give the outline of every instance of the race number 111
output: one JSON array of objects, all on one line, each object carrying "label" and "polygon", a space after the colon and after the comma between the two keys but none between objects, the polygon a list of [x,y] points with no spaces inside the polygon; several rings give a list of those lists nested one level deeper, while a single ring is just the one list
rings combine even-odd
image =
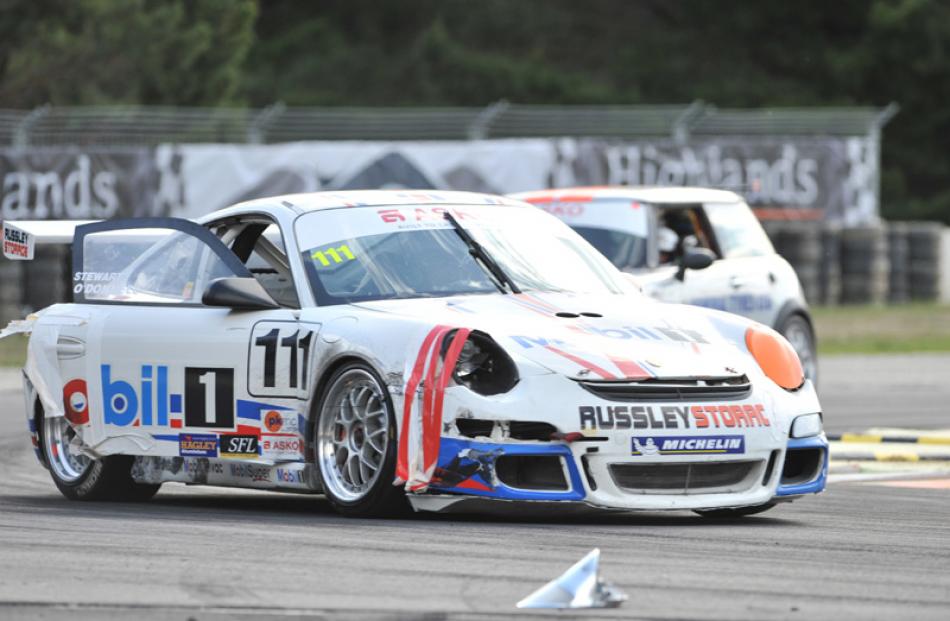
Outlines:
[{"label": "race number 111", "polygon": [[[307,390],[309,357],[314,333],[309,330],[297,330],[285,336],[281,336],[281,329],[275,327],[266,333],[255,338],[253,342],[256,350],[263,355],[262,388],[283,391],[290,389]],[[258,359],[258,355],[252,355],[252,362]]]}]

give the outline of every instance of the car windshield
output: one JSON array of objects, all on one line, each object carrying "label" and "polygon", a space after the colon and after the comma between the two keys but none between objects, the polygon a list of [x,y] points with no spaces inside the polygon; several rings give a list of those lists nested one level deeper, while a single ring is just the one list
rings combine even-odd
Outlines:
[{"label": "car windshield", "polygon": [[576,197],[536,204],[539,208],[560,219],[576,231],[620,269],[634,269],[644,267],[647,261],[648,211],[642,203],[626,198],[607,196],[580,199]]},{"label": "car windshield", "polygon": [[410,205],[393,207],[321,210],[302,215],[296,222],[295,231],[315,296],[321,305],[396,298],[435,297],[508,291],[473,254],[467,244],[444,216],[448,209],[466,231],[481,245],[519,289],[527,291],[562,291],[578,293],[619,293],[627,291],[615,269],[583,239],[558,220],[532,208],[496,205],[447,207]]},{"label": "car windshield", "polygon": [[622,269],[643,268],[646,263],[646,241],[645,237],[608,229],[584,226],[574,226],[574,230],[612,262],[617,267]]},{"label": "car windshield", "polygon": [[763,256],[775,253],[773,246],[758,220],[745,202],[735,202],[733,203],[708,203],[704,206],[707,216],[714,231],[723,257],[732,258]]}]

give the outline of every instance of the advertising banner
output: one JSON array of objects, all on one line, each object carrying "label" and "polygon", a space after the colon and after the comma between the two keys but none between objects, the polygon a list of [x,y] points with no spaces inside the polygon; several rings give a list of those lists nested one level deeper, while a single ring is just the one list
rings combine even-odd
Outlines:
[{"label": "advertising banner", "polygon": [[159,199],[160,173],[153,149],[139,148],[96,147],[92,148],[52,148],[0,149],[0,220],[99,219],[136,216],[163,215],[169,213],[170,205],[163,205]]},{"label": "advertising banner", "polygon": [[878,218],[878,143],[869,137],[728,137],[696,137],[684,145],[668,141],[615,141],[576,138],[411,142],[326,141],[257,145],[231,144],[172,144],[151,148],[60,148],[0,149],[0,219],[86,219],[172,215],[195,217],[237,202],[281,194],[327,190],[386,188],[453,189],[502,194],[526,190],[584,185],[692,185],[730,189],[740,194],[765,217],[779,214],[855,225],[873,222]]}]

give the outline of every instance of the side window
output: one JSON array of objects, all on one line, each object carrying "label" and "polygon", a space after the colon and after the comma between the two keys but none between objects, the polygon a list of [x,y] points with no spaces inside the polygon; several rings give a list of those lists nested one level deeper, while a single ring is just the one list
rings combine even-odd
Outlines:
[{"label": "side window", "polygon": [[77,302],[139,303],[156,304],[199,304],[205,288],[215,278],[248,275],[243,265],[216,239],[201,227],[188,221],[172,219],[147,219],[149,220],[104,222],[78,227],[73,246],[73,295]]},{"label": "side window", "polygon": [[300,306],[282,236],[279,228],[276,224],[260,221],[242,221],[223,224],[214,224],[208,225],[218,237],[230,247],[236,257],[243,262],[250,273],[280,306],[298,309]]},{"label": "side window", "polygon": [[705,211],[715,233],[722,255],[727,258],[737,258],[769,255],[774,253],[774,249],[762,227],[750,208],[743,201],[733,203],[710,203],[705,206]]},{"label": "side window", "polygon": [[708,220],[700,207],[662,207],[658,209],[658,226],[657,243],[659,251],[660,264],[677,264],[686,247],[701,247],[709,249],[721,256],[715,243]]}]

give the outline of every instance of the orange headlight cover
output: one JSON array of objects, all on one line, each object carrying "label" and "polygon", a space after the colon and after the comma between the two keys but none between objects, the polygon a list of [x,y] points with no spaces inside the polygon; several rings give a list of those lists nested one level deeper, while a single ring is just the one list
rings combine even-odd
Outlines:
[{"label": "orange headlight cover", "polygon": [[754,326],[747,329],[745,339],[747,347],[765,374],[777,384],[786,390],[794,390],[802,386],[805,378],[802,366],[798,356],[787,340],[773,330],[762,326]]}]

